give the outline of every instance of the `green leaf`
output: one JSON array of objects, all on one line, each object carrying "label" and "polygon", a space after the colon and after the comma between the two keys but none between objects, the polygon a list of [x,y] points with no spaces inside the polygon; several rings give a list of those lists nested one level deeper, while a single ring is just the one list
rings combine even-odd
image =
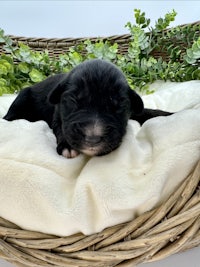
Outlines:
[{"label": "green leaf", "polygon": [[199,39],[195,42],[199,49],[200,49],[200,38],[197,38]]},{"label": "green leaf", "polygon": [[194,57],[197,59],[200,58],[200,37],[198,40],[194,42],[191,49]]},{"label": "green leaf", "polygon": [[192,72],[192,78],[198,80],[200,80],[200,69],[196,69],[196,70]]},{"label": "green leaf", "polygon": [[72,65],[74,67],[81,63],[82,61],[82,57],[80,53],[79,55],[79,53],[75,51],[76,52],[70,52],[69,55],[69,61]]},{"label": "green leaf", "polygon": [[30,71],[29,76],[34,83],[36,83],[40,82],[46,78],[46,76],[41,72],[36,69],[34,69],[34,68]]},{"label": "green leaf", "polygon": [[1,54],[0,59],[1,59],[5,60],[13,66],[14,62],[13,64],[13,60],[12,56],[3,54]]},{"label": "green leaf", "polygon": [[7,84],[7,83],[6,79],[0,78],[0,87],[8,85]]},{"label": "green leaf", "polygon": [[188,57],[192,59],[194,57],[193,52],[191,49],[187,49],[187,51],[186,52]]},{"label": "green leaf", "polygon": [[184,55],[183,59],[189,64],[194,64],[196,61],[196,59],[191,58],[186,55]]},{"label": "green leaf", "polygon": [[28,64],[24,62],[22,62],[18,64],[18,66],[19,70],[23,73],[28,73],[30,69],[29,68]]},{"label": "green leaf", "polygon": [[0,75],[5,75],[13,71],[13,67],[12,64],[10,64],[7,60],[3,59],[0,59]]}]

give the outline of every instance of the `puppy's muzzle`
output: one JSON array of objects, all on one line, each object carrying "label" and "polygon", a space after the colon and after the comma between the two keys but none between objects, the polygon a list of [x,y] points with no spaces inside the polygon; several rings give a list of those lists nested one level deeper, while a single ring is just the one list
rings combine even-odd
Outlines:
[{"label": "puppy's muzzle", "polygon": [[102,137],[101,136],[97,136],[93,135],[95,136],[86,136],[84,142],[85,140],[85,145],[89,147],[92,147],[100,144],[102,140]]}]

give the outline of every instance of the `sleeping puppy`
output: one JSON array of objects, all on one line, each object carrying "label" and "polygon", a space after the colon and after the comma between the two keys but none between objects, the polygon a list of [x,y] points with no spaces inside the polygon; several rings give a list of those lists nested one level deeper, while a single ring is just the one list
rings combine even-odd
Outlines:
[{"label": "sleeping puppy", "polygon": [[152,117],[170,115],[171,113],[158,110],[154,110],[144,109],[142,101],[140,97],[135,91],[131,90],[122,72],[114,65],[106,61],[95,59],[97,60],[90,60],[80,64],[68,73],[54,75],[39,83],[22,90],[12,104],[4,118],[9,121],[19,119],[25,119],[32,122],[40,120],[45,120],[53,130],[57,140],[57,152],[68,158],[76,157],[80,152],[90,156],[99,156],[104,155],[114,150],[119,146],[126,131],[128,119],[135,119],[141,124]]}]

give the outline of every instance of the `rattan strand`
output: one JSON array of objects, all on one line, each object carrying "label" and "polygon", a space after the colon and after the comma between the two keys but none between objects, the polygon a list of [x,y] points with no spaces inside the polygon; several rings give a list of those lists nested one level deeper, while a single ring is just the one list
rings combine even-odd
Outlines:
[{"label": "rattan strand", "polygon": [[[67,237],[61,237],[25,230],[10,222],[0,217],[0,257],[20,267],[51,267],[55,266],[70,267],[76,266],[85,267],[132,267],[142,263],[160,260],[171,255],[194,247],[200,245],[200,160],[190,174],[165,203],[139,216],[132,221],[111,227],[99,233],[88,236],[82,234],[78,234]],[[40,51],[47,49],[52,57],[68,51],[70,47],[88,39],[88,38],[30,38],[11,36],[14,43],[23,42],[29,45],[33,50]],[[123,54],[127,52],[130,35],[119,35],[103,38],[119,44],[119,51]],[[163,51],[152,51],[155,57],[161,57],[167,60],[166,55]],[[197,25],[196,31],[200,36],[200,21],[193,24]],[[0,55],[2,52],[3,44],[0,44]],[[89,38],[93,42],[99,38]],[[178,44],[181,46],[181,39]],[[184,27],[189,24],[181,25]]]}]

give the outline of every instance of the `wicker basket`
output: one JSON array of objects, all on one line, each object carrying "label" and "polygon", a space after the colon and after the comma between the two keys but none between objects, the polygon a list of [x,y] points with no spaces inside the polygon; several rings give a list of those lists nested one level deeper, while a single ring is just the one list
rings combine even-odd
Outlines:
[{"label": "wicker basket", "polygon": [[[88,236],[82,234],[78,234],[67,237],[60,237],[24,230],[0,217],[0,257],[19,266],[45,267],[60,266],[75,266],[86,267],[103,266],[107,267],[116,266],[122,267],[135,266],[140,263],[160,260],[170,255],[200,245],[200,161],[199,161],[190,174],[165,203],[127,223],[108,228],[99,233]],[[61,53],[68,51],[69,47],[86,39],[59,39],[27,38],[10,36],[16,42],[22,41],[27,44],[34,50],[41,51],[45,49],[49,50],[51,56],[56,56]],[[127,52],[129,35],[107,37],[106,39],[119,43],[120,53]],[[153,51],[155,57],[167,57],[159,51]],[[197,27],[197,33],[200,34],[200,27]],[[200,26],[200,22],[194,23]],[[91,38],[91,40],[96,40],[96,38]],[[2,48],[0,45],[0,54]]]},{"label": "wicker basket", "polygon": [[[15,36],[9,35],[9,36],[14,42],[15,45],[21,42],[28,45],[32,50],[37,51],[43,51],[46,49],[48,50],[50,57],[57,57],[58,55],[69,51],[69,48],[76,45],[81,43],[89,39],[94,42],[100,38],[94,37],[92,38],[31,38]],[[103,40],[108,40],[112,43],[118,43],[118,50],[121,55],[127,52],[130,35],[126,34],[124,35],[118,35],[107,37],[101,38]],[[182,51],[185,51],[186,47],[185,46],[186,44],[182,41],[181,36],[177,36],[177,38],[167,39],[169,41],[177,46],[181,47]],[[155,49],[151,54],[156,58],[163,57],[167,62],[169,58],[167,51],[159,50]],[[184,27],[186,28],[191,25],[192,25],[195,30],[195,35],[200,37],[200,21],[198,21],[193,23],[181,25],[180,27]],[[0,43],[0,55],[3,51],[3,45],[4,44]],[[188,38],[188,42],[191,40]]]}]

